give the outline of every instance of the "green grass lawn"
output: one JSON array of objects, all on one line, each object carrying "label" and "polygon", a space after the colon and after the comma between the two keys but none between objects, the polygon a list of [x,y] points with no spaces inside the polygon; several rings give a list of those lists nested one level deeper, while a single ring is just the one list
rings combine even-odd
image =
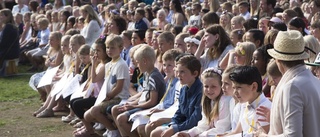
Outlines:
[{"label": "green grass lawn", "polygon": [[30,78],[32,74],[27,72],[26,69],[27,71],[28,66],[19,66],[18,69],[19,74],[18,74],[15,76],[6,77],[4,78],[0,78],[0,102],[9,101],[20,101],[24,99],[32,98],[38,96],[38,93],[30,88],[28,84]]}]

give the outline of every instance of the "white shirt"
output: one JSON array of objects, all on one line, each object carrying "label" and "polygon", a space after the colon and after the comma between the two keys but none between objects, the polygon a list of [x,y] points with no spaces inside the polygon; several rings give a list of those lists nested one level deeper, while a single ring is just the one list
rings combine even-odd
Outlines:
[{"label": "white shirt", "polygon": [[48,27],[47,29],[43,30],[41,30],[40,37],[40,41],[39,45],[41,45],[48,44],[49,40],[50,31]]},{"label": "white shirt", "polygon": [[246,20],[250,19],[251,17],[249,11],[248,11],[244,14],[240,14],[240,16],[241,16]]},{"label": "white shirt", "polygon": [[239,120],[241,112],[241,103],[239,103],[235,104],[235,100],[233,97],[230,101],[230,109],[231,117],[230,115],[231,119],[231,131],[235,130],[238,122],[239,122]]},{"label": "white shirt", "polygon": [[201,26],[201,16],[199,15],[194,15],[190,16],[190,18],[188,24],[189,25],[193,25],[199,27]]},{"label": "white shirt", "polygon": [[219,63],[230,50],[234,49],[234,48],[231,44],[229,45],[228,45],[222,53],[219,58],[211,60],[209,59],[208,50],[208,48],[205,52],[200,58],[200,60],[203,70],[210,67],[218,68],[219,67]]},{"label": "white shirt", "polygon": [[[215,118],[213,122],[214,123],[208,123],[208,120],[206,116],[202,112],[202,119],[199,121],[197,126],[189,130],[188,133],[191,137],[197,136],[202,137],[213,136],[218,134],[222,134],[231,129],[230,117],[229,104],[231,97],[229,96],[223,96],[225,95],[221,96],[219,103],[219,114],[218,118]],[[212,103],[212,107],[213,107],[215,102],[213,100]]]},{"label": "white shirt", "polygon": [[88,24],[84,26],[84,27],[81,31],[80,33],[83,37],[84,35],[85,40],[87,45],[92,46],[92,45],[100,35],[102,31],[102,29],[98,22],[95,20],[91,20]]},{"label": "white shirt", "polygon": [[[259,120],[257,119],[265,118],[256,114],[256,109],[260,106],[264,106],[270,109],[271,107],[271,102],[267,99],[263,93],[257,98],[257,99],[250,104],[246,103],[243,103],[241,106],[241,110],[242,110],[240,118],[240,120],[243,132],[245,135],[252,134],[254,130],[251,126],[255,127],[256,128],[258,127],[256,123]],[[266,126],[270,124],[267,122],[259,122],[260,126]]]},{"label": "white shirt", "polygon": [[24,6],[20,9],[19,10],[19,5],[15,5],[14,7],[13,5],[12,14],[14,15],[18,13],[21,13],[23,15],[28,12],[30,12],[28,6],[26,5],[22,5]]}]

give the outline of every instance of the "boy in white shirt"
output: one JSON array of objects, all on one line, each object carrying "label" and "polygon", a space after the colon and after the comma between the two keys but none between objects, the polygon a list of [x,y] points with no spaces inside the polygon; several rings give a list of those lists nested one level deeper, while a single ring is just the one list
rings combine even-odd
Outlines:
[{"label": "boy in white shirt", "polygon": [[239,15],[241,16],[246,20],[250,19],[251,17],[249,11],[249,3],[245,1],[243,1],[238,4],[239,10]]},{"label": "boy in white shirt", "polygon": [[257,122],[264,130],[268,132],[269,130],[269,123],[267,122],[258,122],[258,119],[263,119],[263,117],[256,114],[256,110],[259,106],[263,106],[269,108],[271,108],[271,102],[266,98],[262,92],[262,80],[259,72],[257,68],[256,67],[246,66],[239,66],[234,69],[234,70],[229,76],[233,86],[234,92],[235,97],[241,102],[239,103],[243,102],[240,107],[241,107],[241,111],[239,121],[235,130],[228,134],[226,136],[230,135],[242,133],[244,136],[248,136],[252,135],[254,130],[258,127]]},{"label": "boy in white shirt", "polygon": [[191,15],[189,20],[188,25],[193,25],[198,27],[199,29],[201,26],[201,15],[199,14],[201,9],[201,5],[198,3],[194,3],[192,6],[192,14],[194,15]]}]

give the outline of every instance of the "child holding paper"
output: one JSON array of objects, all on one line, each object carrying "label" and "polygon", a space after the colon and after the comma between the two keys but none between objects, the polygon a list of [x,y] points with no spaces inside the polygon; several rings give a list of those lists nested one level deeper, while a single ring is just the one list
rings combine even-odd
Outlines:
[{"label": "child holding paper", "polygon": [[114,106],[112,109],[112,115],[119,130],[119,131],[109,131],[109,134],[117,134],[120,130],[121,136],[138,136],[137,132],[130,132],[131,127],[132,129],[132,124],[128,122],[130,115],[138,111],[150,108],[154,106],[159,103],[164,94],[165,90],[165,83],[164,79],[162,75],[159,71],[154,65],[156,57],[154,50],[148,45],[142,45],[134,54],[134,58],[139,68],[144,74],[143,88],[141,96],[137,99],[131,102],[125,103],[127,104]]},{"label": "child holding paper", "polygon": [[126,63],[120,56],[120,54],[123,48],[123,41],[119,35],[111,34],[107,37],[106,42],[106,52],[108,56],[112,58],[110,62],[105,65],[105,79],[104,83],[95,103],[95,105],[85,112],[84,118],[82,120],[84,127],[74,131],[74,137],[87,136],[94,136],[94,129],[90,122],[98,122],[103,124],[106,128],[110,130],[114,130],[116,128],[112,124],[110,120],[105,117],[107,113],[111,108],[113,106],[120,103],[122,99],[123,100],[127,99],[129,96],[128,88],[129,90],[130,80],[129,69]]},{"label": "child holding paper", "polygon": [[213,68],[205,69],[201,75],[203,85],[202,108],[202,120],[198,122],[198,125],[187,131],[183,132],[177,132],[176,137],[181,136],[186,137],[188,136],[193,137],[197,136],[201,137],[212,136],[223,133],[230,130],[231,126],[230,121],[230,117],[229,104],[231,97],[224,94],[222,88],[222,81],[221,71]]},{"label": "child holding paper", "polygon": [[162,136],[166,137],[171,136],[180,131],[188,130],[197,125],[198,121],[202,118],[201,112],[202,84],[198,77],[201,69],[201,64],[199,60],[194,56],[190,55],[187,55],[180,58],[176,63],[176,75],[180,81],[183,86],[180,91],[179,103],[179,107],[174,116],[169,122],[169,124],[165,125],[158,126],[156,129],[151,132],[151,137],[157,137]]},{"label": "child holding paper", "polygon": [[[159,104],[150,110],[150,114],[161,112],[167,109],[173,105],[178,100],[180,92],[179,86],[180,88],[179,79],[175,77],[174,69],[175,65],[175,58],[179,56],[179,55],[183,53],[179,50],[177,49],[171,49],[167,51],[166,51],[162,57],[163,67],[164,72],[166,76],[167,81],[166,82],[166,86],[167,86],[165,94],[161,100]],[[150,123],[144,124],[137,127],[138,134],[143,137],[149,137],[152,130],[153,130],[157,127],[167,122],[166,121],[165,119],[160,119],[156,122],[150,121]]]},{"label": "child holding paper", "polygon": [[257,121],[261,127],[267,132],[269,131],[269,123],[267,122],[261,122],[257,120],[262,118],[262,116],[258,116],[256,113],[256,109],[260,106],[262,106],[266,107],[270,109],[271,107],[271,103],[268,98],[266,98],[264,94],[262,92],[262,79],[260,75],[259,71],[256,67],[246,66],[237,66],[229,76],[232,82],[235,96],[239,101],[240,102],[244,102],[241,107],[243,111],[241,113],[239,121],[235,130],[225,136],[243,133],[245,136],[252,135],[255,128],[258,128],[257,123]]},{"label": "child holding paper", "polygon": [[[70,104],[72,110],[77,116],[80,120],[84,120],[84,113],[93,106],[99,93],[101,88],[104,81],[105,71],[105,64],[111,60],[107,55],[106,52],[106,46],[104,42],[106,40],[100,38],[96,40],[91,49],[91,51],[93,55],[91,56],[92,68],[90,73],[92,77],[89,77],[85,88],[87,88],[82,90],[84,91],[79,91],[83,93],[82,96],[76,97],[78,98],[71,99]],[[70,121],[75,118],[71,113],[66,117],[65,116],[64,121]],[[87,87],[89,86],[93,87],[91,88]]]},{"label": "child holding paper", "polygon": [[[62,35],[60,32],[52,32],[49,37],[49,42],[50,46],[48,51],[47,53],[47,57],[45,61],[45,64],[48,69],[55,67],[61,64],[63,57],[63,55],[60,49],[60,42]],[[46,95],[47,95],[49,91],[46,91],[45,88],[38,88],[38,83],[39,85],[40,80],[45,73],[47,71],[42,71],[44,72],[37,73],[31,76],[29,83],[29,86],[36,91],[38,91],[40,95],[40,99],[43,101],[47,100],[46,99]]]},{"label": "child holding paper", "polygon": [[[78,52],[79,58],[80,56],[81,64],[82,62],[85,66],[82,70],[81,76],[82,75],[83,75],[81,81],[86,81],[87,78],[90,77],[88,73],[88,72],[91,68],[90,69],[91,63],[89,54],[90,52],[90,47],[86,45],[82,45],[84,46],[81,46]],[[48,101],[47,100],[43,106],[45,109],[41,112],[36,115],[37,118],[42,118],[55,116],[54,115],[53,107],[56,106],[57,102],[55,99],[56,98],[50,98]]]}]

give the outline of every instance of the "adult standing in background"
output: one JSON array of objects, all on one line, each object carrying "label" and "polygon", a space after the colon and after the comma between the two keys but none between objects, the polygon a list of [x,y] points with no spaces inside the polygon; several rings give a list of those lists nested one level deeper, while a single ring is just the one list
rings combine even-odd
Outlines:
[{"label": "adult standing in background", "polygon": [[86,44],[91,46],[96,40],[100,36],[102,29],[101,25],[102,25],[97,14],[92,7],[93,6],[87,5],[85,5],[80,8],[80,12],[83,18],[84,16],[85,20],[85,24],[84,27],[81,31],[80,34],[85,37]]},{"label": "adult standing in background", "polygon": [[[264,135],[257,133],[259,137],[264,136],[276,136],[305,137],[320,137],[320,131],[319,129],[320,125],[320,111],[319,107],[320,101],[320,88],[319,90],[320,81],[313,75],[311,71],[307,69],[304,62],[309,56],[305,51],[305,47],[304,40],[301,33],[295,30],[284,32],[286,31],[281,31],[279,32],[274,43],[274,49],[269,49],[268,52],[275,60],[280,71],[283,75],[276,89],[271,110],[270,121],[270,128],[269,135],[264,134]],[[260,109],[264,116],[268,117],[268,110],[263,108],[257,108]]]},{"label": "adult standing in background", "polygon": [[5,67],[3,61],[6,60],[14,59],[19,58],[19,52],[20,48],[19,47],[19,35],[18,28],[14,25],[14,21],[12,13],[10,9],[4,9],[0,10],[0,71],[1,75]]},{"label": "adult standing in background", "polygon": [[29,12],[29,7],[23,3],[23,0],[17,0],[17,5],[13,6],[12,13],[14,15],[18,13],[21,13],[23,15],[28,12]]}]

